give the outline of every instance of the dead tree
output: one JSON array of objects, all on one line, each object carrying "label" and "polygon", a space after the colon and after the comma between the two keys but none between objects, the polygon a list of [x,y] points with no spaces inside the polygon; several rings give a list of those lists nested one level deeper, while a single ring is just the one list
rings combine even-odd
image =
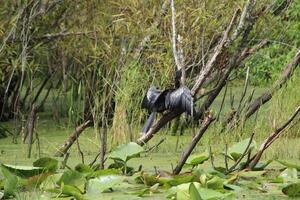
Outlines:
[{"label": "dead tree", "polygon": [[[250,18],[242,17],[241,16],[238,28],[231,37],[230,34],[237,20],[236,20],[239,12],[237,10],[233,16],[228,27],[227,28],[224,33],[223,36],[218,44],[214,49],[207,63],[197,77],[194,85],[191,91],[193,96],[195,96],[213,69],[219,64],[217,61],[220,56],[224,55],[225,50],[236,40],[239,35],[243,35],[243,38],[247,38],[249,33],[253,27],[253,19],[248,23],[242,22]],[[137,140],[137,144],[143,145],[149,141],[162,127],[175,118],[181,115],[182,112],[175,111],[171,111],[164,114],[157,123],[153,125],[151,129]],[[208,107],[209,107],[226,83],[227,78],[228,77],[224,78],[225,83],[220,84],[219,89],[215,91],[215,93],[204,103],[208,106],[202,105],[200,111],[203,115],[205,109],[206,111]],[[242,14],[245,16],[252,15],[252,8],[254,7],[256,0],[249,0],[244,9],[247,10],[247,14]],[[236,55],[237,61],[239,57],[240,58],[246,57],[250,54],[245,53],[250,49],[244,48],[246,49],[239,51],[242,52],[240,56]],[[229,76],[231,69],[231,65],[225,70],[229,69],[228,74]],[[240,41],[242,42],[248,41],[244,39]],[[243,27],[246,23],[248,26]],[[257,14],[256,18],[259,16]],[[244,59],[240,59],[241,61]]]}]

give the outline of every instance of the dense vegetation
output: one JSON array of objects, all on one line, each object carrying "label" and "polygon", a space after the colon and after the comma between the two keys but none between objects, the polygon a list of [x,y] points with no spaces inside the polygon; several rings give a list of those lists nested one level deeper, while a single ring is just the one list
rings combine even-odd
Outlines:
[{"label": "dense vegetation", "polygon": [[[0,2],[0,137],[1,162],[0,173],[0,195],[6,198],[17,197],[22,199],[25,190],[31,192],[28,198],[49,198],[55,196],[70,196],[78,199],[95,198],[119,190],[129,198],[153,195],[157,198],[198,199],[237,199],[251,191],[261,191],[273,196],[300,196],[299,166],[295,161],[300,159],[299,131],[300,81],[300,72],[298,68],[300,39],[300,2],[289,0],[251,0],[157,1],[119,0],[115,1],[41,0],[11,0]],[[143,98],[150,86],[154,85],[161,89],[174,88],[174,78],[181,71],[181,84],[191,89],[196,109],[201,113],[200,120],[194,122],[188,117],[172,111],[163,113],[145,136],[139,136],[141,127],[148,115],[140,106]],[[160,161],[142,169],[137,167],[145,161],[136,159],[140,154],[146,161],[149,154],[169,152],[174,149],[173,162],[180,160],[170,174],[159,169]],[[21,151],[21,161],[14,164],[30,163],[39,158],[31,167],[9,165],[10,160],[5,152],[16,148],[14,155]],[[266,144],[269,151],[260,151],[260,144],[267,140],[270,133],[280,134]],[[150,140],[160,129],[167,136]],[[132,167],[126,164],[133,158],[140,162]],[[48,149],[45,140],[55,148]],[[192,149],[190,140],[196,143]],[[86,164],[88,158],[92,160],[91,164]],[[284,171],[278,171],[279,167],[285,167]],[[73,164],[68,164],[69,155],[71,159]],[[68,138],[64,144],[62,137]],[[57,160],[52,155],[62,157]],[[183,168],[184,173],[177,175]],[[131,192],[124,192],[126,187]],[[168,190],[168,195],[161,195]],[[272,169],[264,170],[271,165]]]}]

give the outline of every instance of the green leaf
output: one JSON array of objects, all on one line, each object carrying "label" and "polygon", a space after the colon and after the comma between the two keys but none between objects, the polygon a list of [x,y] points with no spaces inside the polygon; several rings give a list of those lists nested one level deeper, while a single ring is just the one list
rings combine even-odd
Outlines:
[{"label": "green leaf", "polygon": [[78,188],[79,188],[83,193],[86,181],[86,180],[82,174],[76,171],[70,170],[64,172],[58,182],[59,185],[63,185],[62,184],[74,186]]},{"label": "green leaf", "polygon": [[236,174],[240,177],[247,178],[257,178],[262,176],[267,172],[263,171],[241,171]]},{"label": "green leaf", "polygon": [[20,177],[25,178],[31,177],[39,174],[43,172],[43,168],[39,167],[29,166],[22,166],[16,165],[2,164],[3,167],[7,169],[12,173]]},{"label": "green leaf", "polygon": [[200,194],[202,198],[202,199],[207,200],[215,200],[224,199],[234,194],[232,193],[222,193],[215,190],[200,187],[198,190],[198,191]]},{"label": "green leaf", "polygon": [[112,188],[117,185],[121,184],[124,179],[124,177],[116,175],[109,175],[105,176],[101,176],[98,178],[90,179],[88,182],[87,188],[86,190],[88,194],[94,196],[95,194],[99,194],[108,189]]},{"label": "green leaf", "polygon": [[195,175],[188,175],[184,174],[182,175],[178,175],[165,177],[161,177],[158,179],[159,183],[169,186],[176,186],[184,183],[188,183],[193,181],[195,177]]},{"label": "green leaf", "polygon": [[[210,200],[217,199],[215,200],[224,199],[234,194],[232,193],[222,193],[211,189],[200,187],[200,184],[196,182],[193,182],[194,185],[200,195],[200,197],[204,200]],[[191,199],[190,192],[189,194],[190,183],[185,183],[187,184],[182,184],[177,186],[176,189],[176,199],[179,200],[187,200]]]},{"label": "green leaf", "polygon": [[202,199],[198,191],[193,183],[191,183],[189,187],[189,191],[190,199],[193,200],[202,200]]},{"label": "green leaf", "polygon": [[83,200],[85,199],[81,193],[81,191],[77,188],[73,186],[69,185],[64,185],[63,184],[61,193],[65,195],[69,195],[72,196],[77,200]]},{"label": "green leaf", "polygon": [[97,170],[91,173],[87,176],[88,180],[90,178],[93,178],[106,175],[116,175],[121,173],[122,172],[118,169],[105,169],[101,170]]},{"label": "green leaf", "polygon": [[140,153],[144,151],[142,147],[139,145],[133,142],[131,142],[127,144],[123,144],[117,147],[109,156],[109,158],[114,159],[121,160],[125,162],[126,162],[130,159],[136,157],[138,157]]},{"label": "green leaf", "polygon": [[33,164],[34,167],[38,167],[42,168],[47,171],[50,172],[56,172],[56,171],[58,167],[58,161],[55,159],[48,157],[44,157],[42,158],[41,158],[35,161]]},{"label": "green leaf", "polygon": [[58,183],[61,178],[62,174],[63,173],[57,173],[59,174],[54,174],[49,176],[41,183],[40,188],[42,190],[50,190],[55,188],[58,187]]},{"label": "green leaf", "polygon": [[296,171],[300,171],[300,164],[288,161],[282,160],[278,160],[276,161],[283,165],[290,168],[294,168],[298,170]]},{"label": "green leaf", "polygon": [[282,192],[288,196],[291,197],[296,197],[300,196],[300,182],[296,183],[293,183],[286,186],[282,189]]},{"label": "green leaf", "polygon": [[75,170],[81,173],[90,173],[95,171],[90,167],[87,165],[81,163],[75,166]]},{"label": "green leaf", "polygon": [[2,166],[1,165],[0,172],[1,177],[3,177],[4,195],[5,197],[14,196],[17,190],[18,186],[18,182],[19,180],[17,176],[12,173],[6,168]]},{"label": "green leaf", "polygon": [[203,152],[205,153],[194,155],[192,155],[187,159],[186,164],[191,165],[196,165],[201,164],[208,160],[209,158],[209,153],[207,152]]},{"label": "green leaf", "polygon": [[65,185],[63,184],[60,189],[55,189],[47,190],[53,193],[57,193],[60,196],[71,196],[75,198],[77,200],[85,200],[85,199],[80,190],[77,188],[73,186],[69,185]]},{"label": "green leaf", "polygon": [[207,188],[216,189],[223,189],[223,184],[224,180],[216,176],[214,176],[214,177],[206,182],[206,186]]},{"label": "green leaf", "polygon": [[253,168],[254,171],[260,171],[265,169],[273,160],[269,160],[266,162],[258,162]]},{"label": "green leaf", "polygon": [[297,180],[298,178],[297,174],[297,170],[294,168],[288,168],[284,170],[279,176],[280,177],[285,181],[290,181]]},{"label": "green leaf", "polygon": [[[250,138],[249,138],[247,139],[246,139],[242,141],[235,144],[229,148],[227,153],[230,159],[235,160],[235,161],[239,159],[239,158],[244,152],[248,145],[250,141]],[[256,148],[256,142],[254,141],[252,141],[248,150],[252,150]]]}]

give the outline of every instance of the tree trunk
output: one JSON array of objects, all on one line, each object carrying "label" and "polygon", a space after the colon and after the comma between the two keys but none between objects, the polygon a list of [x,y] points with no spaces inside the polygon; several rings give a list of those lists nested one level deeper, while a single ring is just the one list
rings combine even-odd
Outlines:
[{"label": "tree trunk", "polygon": [[198,142],[199,142],[203,135],[204,134],[211,123],[212,122],[216,119],[215,118],[211,116],[208,116],[208,117],[204,122],[201,128],[198,133],[193,139],[191,143],[183,153],[179,162],[175,169],[173,170],[173,174],[177,175],[178,174],[179,174],[186,161],[196,146]]}]

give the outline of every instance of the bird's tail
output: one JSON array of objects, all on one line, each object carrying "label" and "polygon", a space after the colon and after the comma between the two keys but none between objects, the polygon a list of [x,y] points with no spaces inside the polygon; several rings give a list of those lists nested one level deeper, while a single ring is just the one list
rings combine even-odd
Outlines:
[{"label": "bird's tail", "polygon": [[151,127],[155,119],[156,115],[157,112],[152,112],[146,122],[142,130],[142,133],[143,135],[147,133]]}]

